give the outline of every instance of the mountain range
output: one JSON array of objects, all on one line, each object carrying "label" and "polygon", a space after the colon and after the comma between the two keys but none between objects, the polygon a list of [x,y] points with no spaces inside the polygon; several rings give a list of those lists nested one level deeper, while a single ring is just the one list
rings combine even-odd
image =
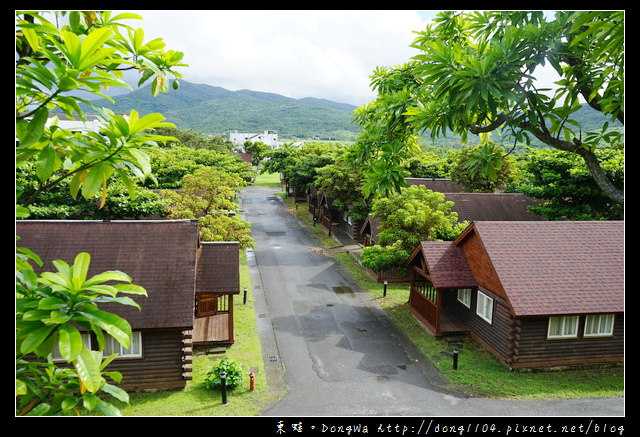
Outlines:
[{"label": "mountain range", "polygon": [[105,99],[91,101],[99,106],[108,108],[118,113],[128,113],[133,108],[143,115],[157,111],[181,130],[193,130],[200,133],[216,134],[227,138],[230,131],[249,132],[262,132],[266,130],[275,130],[282,138],[308,138],[317,137],[322,139],[345,140],[354,140],[360,130],[358,126],[352,122],[353,105],[310,97],[299,99],[295,99],[272,93],[244,90],[232,91],[216,86],[181,81],[178,89],[153,97],[147,85],[126,94],[121,94],[114,98],[115,104]]},{"label": "mountain range", "polygon": [[[191,130],[203,134],[214,134],[227,138],[230,131],[257,133],[267,130],[276,130],[281,138],[300,138],[305,139],[316,138],[332,140],[354,141],[361,129],[352,120],[352,114],[357,106],[311,97],[296,99],[273,93],[245,90],[231,91],[221,87],[181,81],[178,89],[153,97],[148,86],[114,97],[115,104],[106,99],[93,100],[93,103],[110,109],[118,113],[129,113],[133,108],[143,115],[157,111],[181,130]],[[607,119],[599,112],[583,104],[582,108],[572,116],[580,123],[582,132],[600,129]],[[438,139],[435,143],[444,147],[460,148],[459,136],[450,136]],[[615,122],[610,126],[621,128],[622,124]]]}]

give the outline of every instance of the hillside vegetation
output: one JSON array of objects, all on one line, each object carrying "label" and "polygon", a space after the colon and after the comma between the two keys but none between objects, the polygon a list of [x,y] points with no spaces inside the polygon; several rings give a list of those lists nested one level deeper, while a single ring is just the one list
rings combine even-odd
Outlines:
[{"label": "hillside vegetation", "polygon": [[141,114],[156,112],[162,113],[168,121],[174,123],[180,130],[192,130],[202,133],[212,133],[227,136],[230,131],[259,132],[266,130],[276,130],[281,137],[289,138],[293,137],[306,138],[318,137],[322,139],[345,140],[355,140],[359,127],[352,122],[351,112],[357,107],[352,105],[309,97],[301,99],[295,99],[276,94],[246,90],[232,91],[219,87],[181,81],[178,89],[168,94],[163,94],[153,97],[147,87],[141,88],[127,94],[117,96],[115,105],[105,99],[93,102],[117,113],[127,113],[134,108]]},{"label": "hillside vegetation", "polygon": [[[247,90],[231,91],[221,87],[181,81],[179,89],[153,97],[146,87],[115,97],[116,104],[104,99],[94,101],[97,105],[108,108],[117,113],[127,113],[134,108],[142,115],[155,112],[163,114],[169,122],[173,123],[181,130],[193,130],[200,133],[218,134],[223,137],[228,137],[228,132],[236,130],[242,132],[261,132],[265,130],[276,130],[281,138],[317,138],[330,140],[351,141],[355,140],[360,130],[359,126],[352,122],[352,112],[357,108],[353,105],[310,97],[299,99],[294,99],[277,94]],[[582,126],[583,132],[601,128],[606,119],[598,112],[585,106],[574,115]],[[460,147],[459,137],[449,136],[435,140],[435,145],[451,148]],[[619,126],[614,122],[611,126]]]}]

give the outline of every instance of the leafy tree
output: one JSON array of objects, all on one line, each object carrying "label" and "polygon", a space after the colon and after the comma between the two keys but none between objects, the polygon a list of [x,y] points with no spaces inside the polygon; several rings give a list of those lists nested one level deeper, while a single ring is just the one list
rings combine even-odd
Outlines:
[{"label": "leafy tree", "polygon": [[143,30],[135,30],[116,21],[125,18],[141,18],[132,14],[113,16],[108,12],[77,11],[56,13],[68,17],[68,23],[59,29],[45,18],[45,13],[17,11],[16,16],[16,132],[18,143],[16,148],[17,164],[32,158],[37,162],[36,173],[43,185],[22,206],[28,206],[39,194],[67,178],[71,178],[70,190],[74,198],[79,192],[88,199],[101,190],[103,203],[106,196],[106,182],[114,174],[133,190],[131,175],[143,179],[151,176],[148,156],[144,150],[154,147],[157,141],[167,139],[144,132],[150,129],[169,125],[160,114],[149,114],[142,117],[134,110],[126,117],[98,108],[102,121],[100,132],[74,133],[65,130],[56,125],[46,126],[51,110],[60,109],[68,116],[86,119],[77,102],[90,103],[76,96],[80,90],[102,97],[101,88],[112,86],[128,86],[121,78],[123,69],[143,69],[141,83],[153,78],[152,89],[154,93],[169,91],[168,74],[179,75],[173,69],[181,64],[181,52],[163,51],[162,40],[154,40],[145,44]]},{"label": "leafy tree", "polygon": [[[515,11],[454,12],[440,13],[435,23],[419,34],[413,46],[422,52],[414,58],[413,77],[422,83],[417,98],[419,102],[408,111],[412,125],[420,131],[429,130],[434,137],[449,130],[464,137],[470,132],[476,134],[502,129],[512,134],[516,141],[529,141],[530,135],[555,148],[581,156],[599,187],[613,200],[619,203],[624,201],[623,192],[612,183],[602,168],[595,153],[597,142],[607,140],[619,142],[620,136],[583,138],[580,129],[570,117],[581,108],[578,97],[582,96],[591,107],[624,124],[624,11],[594,11],[574,12],[558,11],[552,20],[547,21],[543,12]],[[552,97],[535,87],[536,68],[549,63],[560,76],[559,87]]]},{"label": "leafy tree", "polygon": [[445,199],[444,194],[432,191],[423,186],[417,185],[404,188],[401,193],[397,193],[390,196],[375,199],[372,205],[372,216],[380,218],[378,240],[380,245],[388,245],[399,242],[405,250],[412,251],[420,241],[448,239],[456,238],[457,234],[455,230],[458,218],[457,213],[449,211],[454,203]]},{"label": "leafy tree", "polygon": [[287,160],[292,153],[300,147],[293,143],[285,143],[280,147],[270,150],[265,153],[264,159],[261,165],[261,172],[266,173],[283,173],[286,167]]},{"label": "leafy tree", "polygon": [[319,193],[331,198],[333,205],[343,210],[349,209],[349,213],[354,220],[364,220],[370,212],[370,199],[364,195],[362,188],[362,176],[358,172],[354,172],[342,159],[338,159],[335,163],[327,165],[317,170],[318,175],[313,183],[318,189]]},{"label": "leafy tree", "polygon": [[247,153],[251,153],[252,159],[252,165],[257,166],[259,165],[261,161],[265,158],[267,154],[271,147],[259,141],[251,142],[253,141],[246,141],[244,144],[244,151]]},{"label": "leafy tree", "polygon": [[360,127],[362,131],[355,143],[350,158],[351,165],[355,168],[360,168],[365,178],[363,188],[365,195],[384,196],[401,189],[407,185],[405,178],[409,173],[405,170],[406,161],[418,153],[418,138],[408,123],[406,113],[413,101],[413,96],[419,83],[412,79],[409,65],[396,69],[380,67],[373,72],[371,84],[373,89],[379,93],[376,100],[356,109],[354,113],[354,120]]},{"label": "leafy tree", "polygon": [[[165,203],[157,194],[136,184],[132,197],[130,190],[122,182],[117,180],[109,183],[107,187],[107,194],[105,204],[100,207],[101,194],[97,194],[88,199],[81,197],[74,199],[70,193],[68,180],[63,180],[59,184],[40,194],[36,200],[29,205],[29,217],[35,219],[94,219],[98,220],[111,219],[125,219],[140,218],[152,216],[163,216]],[[35,162],[28,162],[16,170],[16,184],[23,188],[22,194],[18,199],[18,203],[32,195],[39,186],[39,181],[34,171]]]},{"label": "leafy tree", "polygon": [[[544,199],[545,203],[530,209],[550,220],[624,220],[624,206],[613,201],[597,186],[584,162],[577,155],[553,149],[546,150],[532,149],[522,160],[522,176],[516,184],[516,189],[533,198]],[[621,150],[612,148],[598,148],[595,152],[609,179],[618,187],[624,187],[624,158]]]},{"label": "leafy tree", "polygon": [[467,191],[487,192],[491,192],[503,187],[514,179],[516,175],[516,169],[513,158],[504,154],[504,148],[489,141],[479,145],[466,147],[455,153],[457,158],[451,170],[451,176],[453,180],[463,185]]},{"label": "leafy tree", "polygon": [[201,167],[182,179],[181,189],[176,191],[162,190],[159,194],[168,201],[167,209],[168,219],[199,219],[200,238],[204,241],[239,241],[241,250],[253,246],[253,240],[250,236],[250,225],[235,214],[236,205],[233,201],[235,197],[235,188],[243,184],[243,180],[239,177],[211,167]]},{"label": "leafy tree", "polygon": [[417,155],[408,159],[405,164],[405,167],[409,174],[408,177],[421,178],[446,178],[450,176],[451,164],[449,159],[441,157],[434,153],[429,151],[423,151]]},{"label": "leafy tree", "polygon": [[[20,198],[24,188],[16,182],[16,216],[21,218],[29,216],[29,206],[53,187],[68,182],[69,192],[75,198],[79,193],[87,200],[99,194],[101,207],[106,203],[108,181],[115,176],[133,196],[136,186],[134,180],[152,177],[147,151],[168,138],[148,133],[149,129],[167,126],[160,114],[148,114],[141,118],[135,110],[124,116],[96,108],[101,115],[101,131],[82,134],[63,129],[56,123],[48,124],[50,114],[59,110],[72,118],[86,119],[79,102],[90,103],[77,95],[83,92],[103,97],[102,89],[111,86],[129,86],[122,80],[123,70],[132,69],[142,72],[140,84],[152,79],[151,93],[167,92],[170,86],[169,75],[180,77],[174,69],[181,65],[182,53],[164,49],[164,43],[158,39],[144,43],[144,31],[126,26],[117,20],[141,17],[131,14],[112,15],[109,11],[85,11],[56,12],[16,11],[16,167],[24,169],[32,165],[39,184],[27,198]],[[102,301],[138,306],[130,297],[119,297],[119,293],[146,295],[146,290],[133,284],[125,273],[112,271],[86,278],[91,256],[84,253],[78,254],[72,267],[61,261],[53,261],[58,272],[35,273],[30,261],[42,266],[40,258],[27,248],[18,248],[16,259],[16,378],[17,414],[79,414],[79,407],[108,414],[119,414],[118,408],[102,398],[109,395],[127,403],[128,395],[105,380],[108,375],[117,382],[121,376],[113,372],[102,372],[112,357],[102,360],[105,331],[125,347],[130,345],[131,328],[125,320],[97,308]],[[99,350],[91,351],[81,343],[80,329],[92,332],[98,340]],[[52,361],[54,344],[71,368],[61,368]],[[49,20],[48,15],[67,22],[59,27]],[[27,359],[31,355],[41,358],[36,360]],[[113,285],[112,281],[125,283]]]},{"label": "leafy tree", "polygon": [[203,148],[195,149],[181,145],[175,145],[171,148],[152,151],[149,155],[151,159],[151,169],[156,178],[156,182],[148,181],[145,185],[150,188],[157,187],[163,189],[172,189],[179,188],[184,177],[203,167],[222,168],[228,173],[241,177],[242,181],[238,186],[252,181],[256,176],[250,164],[242,161],[239,157],[229,154]]},{"label": "leafy tree", "polygon": [[387,246],[376,245],[365,247],[361,254],[361,261],[364,266],[376,272],[381,272],[401,267],[408,258],[411,252],[402,248],[400,241]]},{"label": "leafy tree", "polygon": [[314,184],[315,181],[319,174],[317,170],[328,165],[334,163],[338,155],[342,151],[342,146],[336,144],[326,143],[317,143],[306,143],[296,149],[291,150],[283,159],[280,165],[285,179],[292,187],[296,187],[300,189],[305,189]]},{"label": "leafy tree", "polygon": [[[519,142],[528,142],[533,137],[552,147],[579,155],[585,162],[598,186],[615,202],[624,203],[624,193],[608,179],[595,154],[595,146],[602,141],[621,142],[621,135],[585,137],[571,116],[581,108],[578,96],[584,98],[589,106],[624,124],[624,11],[558,11],[549,21],[541,11],[491,11],[475,12],[447,11],[439,14],[433,23],[419,33],[412,46],[420,51],[410,62],[393,69],[377,69],[371,86],[379,93],[374,103],[359,109],[357,116],[363,129],[360,161],[367,162],[372,170],[366,175],[373,182],[380,179],[383,192],[400,183],[399,165],[402,159],[412,153],[411,135],[430,133],[433,139],[451,132],[460,136],[466,141],[468,133],[479,134],[501,129]],[[538,67],[550,64],[560,76],[557,91],[552,95],[536,87],[535,78]]]},{"label": "leafy tree", "polygon": [[454,203],[450,201],[445,201],[444,194],[432,191],[423,186],[416,185],[405,188],[399,193],[394,193],[386,197],[378,197],[373,201],[371,215],[380,218],[378,245],[364,248],[362,258],[364,265],[371,268],[382,265],[387,266],[405,261],[407,257],[421,241],[438,240],[451,240],[455,238],[467,223],[458,223],[458,214],[450,211]]}]

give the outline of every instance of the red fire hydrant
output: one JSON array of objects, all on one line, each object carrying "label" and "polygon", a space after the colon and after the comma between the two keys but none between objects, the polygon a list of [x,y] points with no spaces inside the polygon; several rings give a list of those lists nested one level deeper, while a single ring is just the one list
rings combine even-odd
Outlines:
[{"label": "red fire hydrant", "polygon": [[250,391],[254,391],[255,387],[255,376],[253,372],[252,372],[249,374],[250,378]]}]

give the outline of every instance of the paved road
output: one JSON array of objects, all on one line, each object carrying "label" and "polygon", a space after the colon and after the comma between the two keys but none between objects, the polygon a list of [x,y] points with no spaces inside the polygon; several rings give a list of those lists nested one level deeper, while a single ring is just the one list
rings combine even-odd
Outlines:
[{"label": "paved road", "polygon": [[240,204],[245,219],[251,222],[256,248],[247,254],[268,381],[273,390],[282,390],[286,395],[262,414],[269,416],[526,416],[624,416],[624,399],[582,400],[535,402],[493,400],[469,397],[449,389],[445,380],[428,360],[422,357],[393,325],[366,292],[362,291],[334,259],[319,250],[316,242],[285,209],[275,190],[261,187],[248,187],[240,195]]}]

